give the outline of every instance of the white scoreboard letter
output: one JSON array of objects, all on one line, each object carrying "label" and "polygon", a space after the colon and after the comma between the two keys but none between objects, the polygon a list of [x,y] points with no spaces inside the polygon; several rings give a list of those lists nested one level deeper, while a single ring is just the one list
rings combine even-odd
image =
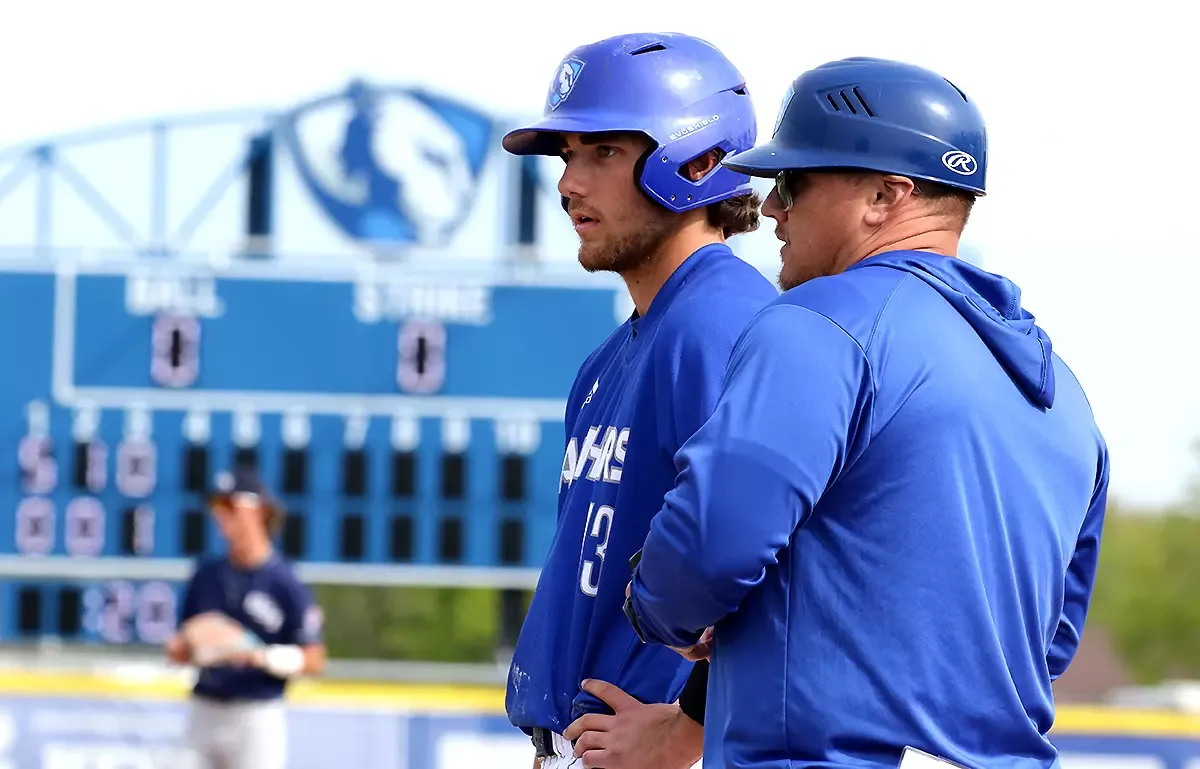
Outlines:
[{"label": "white scoreboard letter", "polygon": [[132,638],[129,625],[135,614],[137,594],[132,584],[125,581],[114,581],[108,587],[107,596],[101,593],[101,606],[98,624],[99,633],[106,642],[117,644],[129,642]]},{"label": "white scoreboard letter", "polygon": [[160,316],[155,319],[152,336],[151,377],[161,386],[177,388],[190,386],[197,380],[199,369],[200,323],[195,317]]},{"label": "white scoreboard letter", "polygon": [[143,498],[152,494],[157,482],[157,449],[151,438],[153,425],[152,414],[143,403],[134,403],[126,410],[123,441],[117,447],[116,457],[115,478],[118,491],[124,496],[132,498]]},{"label": "white scoreboard letter", "polygon": [[469,419],[459,414],[447,414],[443,419],[441,425],[441,433],[443,450],[449,453],[459,453],[465,451],[471,442],[471,424]]},{"label": "white scoreboard letter", "polygon": [[50,500],[39,497],[29,497],[21,501],[18,505],[15,518],[15,540],[18,551],[26,555],[47,555],[52,551],[54,544],[54,505]]},{"label": "white scoreboard letter", "polygon": [[54,490],[58,480],[58,464],[53,452],[53,444],[50,438],[50,409],[48,404],[41,400],[32,400],[26,408],[27,432],[18,444],[18,456],[22,490],[28,494],[47,494]]},{"label": "white scoreboard letter", "polygon": [[138,638],[144,643],[156,645],[166,643],[175,632],[176,600],[175,593],[171,586],[164,582],[148,582],[138,590],[135,624]]},{"label": "white scoreboard letter", "polygon": [[151,555],[154,549],[155,531],[154,533],[155,513],[153,507],[146,504],[142,504],[135,508],[133,515],[133,551],[139,555]]},{"label": "white scoreboard letter", "polygon": [[91,497],[78,497],[68,503],[65,513],[65,542],[68,553],[73,556],[92,557],[99,555],[103,549],[105,530],[105,512],[99,501]]},{"label": "white scoreboard letter", "polygon": [[497,448],[503,453],[512,453],[524,455],[532,454],[538,448],[541,438],[540,422],[535,416],[523,414],[511,414],[495,421],[495,432]]},{"label": "white scoreboard letter", "polygon": [[344,426],[344,447],[352,450],[363,448],[370,425],[370,417],[364,410],[356,410],[346,415]]},{"label": "white scoreboard letter", "polygon": [[390,441],[393,448],[397,451],[413,451],[420,443],[420,425],[416,416],[410,413],[401,412],[394,415],[391,422]]},{"label": "white scoreboard letter", "polygon": [[206,444],[211,438],[211,421],[209,413],[203,410],[188,411],[184,418],[183,429],[184,436],[191,444]]},{"label": "white scoreboard letter", "polygon": [[243,447],[250,447],[255,446],[261,441],[261,423],[258,413],[254,411],[250,404],[242,404],[234,410],[232,417],[232,439],[236,446]]},{"label": "white scoreboard letter", "polygon": [[125,439],[118,447],[116,459],[116,485],[122,495],[132,498],[143,498],[149,496],[156,486],[157,464],[156,446],[152,442],[139,439]]},{"label": "white scoreboard letter", "polygon": [[58,465],[53,453],[53,447],[49,437],[40,435],[27,435],[19,441],[18,452],[22,489],[29,494],[48,494],[57,486],[58,475]]},{"label": "white scoreboard letter", "polygon": [[85,479],[87,489],[93,493],[99,493],[103,491],[107,483],[107,465],[108,449],[105,443],[97,439],[86,444],[86,458]]},{"label": "white scoreboard letter", "polygon": [[397,383],[402,391],[425,394],[436,392],[444,385],[446,370],[446,332],[443,325],[437,322],[411,321],[400,325],[398,336],[398,350]]},{"label": "white scoreboard letter", "polygon": [[285,411],[282,418],[281,429],[283,442],[286,447],[294,449],[300,449],[308,446],[311,439],[311,425],[308,415],[303,409],[296,408]]}]

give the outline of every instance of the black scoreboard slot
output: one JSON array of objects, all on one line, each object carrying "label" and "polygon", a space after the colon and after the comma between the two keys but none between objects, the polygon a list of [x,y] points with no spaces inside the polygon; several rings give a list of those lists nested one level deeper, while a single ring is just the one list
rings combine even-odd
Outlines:
[{"label": "black scoreboard slot", "polygon": [[181,548],[184,556],[189,557],[200,555],[206,550],[208,516],[206,512],[194,509],[189,509],[183,514]]},{"label": "black scoreboard slot", "polygon": [[130,507],[121,511],[119,525],[119,551],[121,556],[131,556],[138,555],[137,548],[137,531],[138,525],[136,508]]},{"label": "black scoreboard slot", "polygon": [[85,442],[76,442],[73,447],[73,462],[72,485],[77,490],[87,490],[89,486],[89,461],[91,457],[90,443]]},{"label": "black scoreboard slot", "polygon": [[464,553],[464,532],[463,519],[456,515],[447,515],[441,519],[439,527],[439,560],[444,563],[458,563],[462,561]]},{"label": "black scoreboard slot", "polygon": [[446,453],[442,455],[441,498],[449,500],[462,500],[465,494],[466,458],[465,453]]},{"label": "black scoreboard slot", "polygon": [[185,450],[184,461],[184,482],[186,491],[196,493],[205,493],[209,488],[209,452],[207,446],[201,445],[191,445]]},{"label": "black scoreboard slot", "polygon": [[527,497],[526,478],[526,468],[527,464],[526,457],[516,454],[508,454],[503,457],[501,463],[501,497],[504,502],[518,502],[525,501]]},{"label": "black scoreboard slot", "polygon": [[365,521],[363,516],[358,514],[348,514],[342,517],[341,526],[340,549],[340,558],[347,561],[359,561],[363,559],[365,552]]},{"label": "black scoreboard slot", "polygon": [[520,565],[524,557],[524,521],[519,518],[509,518],[502,520],[500,527],[499,550],[499,559],[502,565],[509,566]]},{"label": "black scoreboard slot", "polygon": [[281,486],[283,494],[297,495],[306,493],[307,481],[308,452],[303,449],[287,448],[283,456],[283,474]]},{"label": "black scoreboard slot", "polygon": [[415,550],[414,543],[414,533],[415,529],[413,516],[405,514],[400,514],[393,517],[391,523],[389,555],[392,561],[408,562],[413,560]]},{"label": "black scoreboard slot", "polygon": [[24,585],[19,588],[17,598],[17,631],[23,635],[40,635],[42,628],[42,618],[43,590],[36,586]]},{"label": "black scoreboard slot", "polygon": [[301,511],[291,511],[284,520],[282,536],[282,550],[285,557],[295,560],[305,557],[305,542],[306,536],[305,517]]},{"label": "black scoreboard slot", "polygon": [[392,457],[392,492],[394,497],[403,498],[410,498],[416,495],[416,453],[411,451],[395,451]]},{"label": "black scoreboard slot", "polygon": [[256,449],[252,447],[239,447],[235,450],[233,462],[233,470],[257,471],[258,467],[258,455]]},{"label": "black scoreboard slot", "polygon": [[81,590],[74,586],[65,586],[60,589],[58,596],[57,617],[57,631],[60,637],[71,638],[79,635],[82,628],[82,599]]},{"label": "black scoreboard slot", "polygon": [[344,495],[350,497],[361,497],[366,494],[368,457],[365,449],[347,449],[343,455],[342,491]]}]

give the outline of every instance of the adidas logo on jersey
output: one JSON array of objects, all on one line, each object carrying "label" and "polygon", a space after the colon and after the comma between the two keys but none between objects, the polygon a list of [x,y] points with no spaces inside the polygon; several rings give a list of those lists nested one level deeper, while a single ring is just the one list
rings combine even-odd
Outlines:
[{"label": "adidas logo on jersey", "polygon": [[598,391],[599,379],[596,379],[591,390],[588,395],[580,406],[580,410],[587,406],[591,401],[593,397]]},{"label": "adidas logo on jersey", "polygon": [[615,484],[620,482],[629,438],[629,428],[593,426],[588,429],[581,448],[577,437],[572,437],[567,446],[562,467],[561,482],[569,486],[583,476],[592,481],[601,481]]}]

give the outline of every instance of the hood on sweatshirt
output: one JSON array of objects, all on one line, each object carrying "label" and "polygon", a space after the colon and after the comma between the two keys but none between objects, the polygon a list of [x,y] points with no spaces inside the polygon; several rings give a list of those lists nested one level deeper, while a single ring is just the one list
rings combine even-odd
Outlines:
[{"label": "hood on sweatshirt", "polygon": [[1004,277],[989,273],[958,258],[918,251],[893,251],[862,260],[854,267],[883,266],[909,273],[934,288],[967,320],[1011,378],[1033,404],[1045,410],[1053,405],[1055,390],[1051,340],[1045,331],[1037,325],[1034,316],[1021,305],[1021,292],[1019,287]]}]

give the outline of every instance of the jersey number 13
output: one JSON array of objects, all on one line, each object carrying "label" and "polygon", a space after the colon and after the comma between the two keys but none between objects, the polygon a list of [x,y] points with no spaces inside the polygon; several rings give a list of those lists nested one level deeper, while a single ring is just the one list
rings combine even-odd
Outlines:
[{"label": "jersey number 13", "polygon": [[583,559],[579,586],[586,596],[595,597],[598,593],[601,571],[606,552],[614,514],[613,506],[606,505],[596,506],[594,502],[589,506],[587,524],[585,529],[584,546],[585,554],[589,542],[596,542],[593,551]]}]

